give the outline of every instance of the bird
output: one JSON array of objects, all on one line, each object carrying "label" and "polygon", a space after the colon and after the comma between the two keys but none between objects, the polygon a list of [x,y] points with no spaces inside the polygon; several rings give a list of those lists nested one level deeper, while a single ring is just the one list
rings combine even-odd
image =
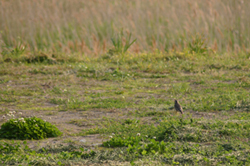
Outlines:
[{"label": "bird", "polygon": [[179,101],[175,100],[175,105],[174,106],[176,111],[178,111],[182,114],[183,114],[183,110],[181,106],[178,102]]}]

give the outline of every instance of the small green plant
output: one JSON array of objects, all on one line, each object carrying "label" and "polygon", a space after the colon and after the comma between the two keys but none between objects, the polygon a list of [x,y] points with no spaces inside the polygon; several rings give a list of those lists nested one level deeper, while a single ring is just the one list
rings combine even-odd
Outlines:
[{"label": "small green plant", "polygon": [[2,56],[3,55],[8,56],[9,59],[9,56],[19,57],[21,55],[25,52],[26,48],[27,47],[23,45],[21,40],[22,39],[18,38],[18,42],[16,46],[3,46]]},{"label": "small green plant", "polygon": [[3,124],[2,125],[0,131],[0,138],[13,139],[18,139],[22,140],[29,139],[35,139],[35,140],[47,138],[52,137],[56,137],[62,135],[62,131],[61,133],[55,126],[48,122],[46,122],[41,119],[36,117],[24,118],[13,118],[16,116],[12,113],[6,115],[12,118],[8,120]]},{"label": "small green plant", "polygon": [[111,38],[112,43],[114,47],[113,49],[109,49],[108,53],[112,55],[115,54],[122,54],[126,52],[129,48],[137,39],[135,39],[131,42],[130,43],[131,36],[132,34],[130,33],[129,32],[127,37],[125,37],[125,46],[123,42],[124,36],[123,30],[121,30],[120,34],[118,34],[116,38]]},{"label": "small green plant", "polygon": [[188,48],[192,54],[192,52],[199,54],[204,54],[208,51],[207,44],[206,46],[205,41],[201,36],[197,35],[194,38],[193,36],[192,42],[189,42],[188,44]]}]

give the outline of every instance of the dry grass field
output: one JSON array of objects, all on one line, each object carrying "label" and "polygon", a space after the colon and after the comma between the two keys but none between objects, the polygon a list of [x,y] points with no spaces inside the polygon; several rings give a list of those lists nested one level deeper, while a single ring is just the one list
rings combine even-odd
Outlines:
[{"label": "dry grass field", "polygon": [[27,50],[58,51],[67,53],[78,52],[90,55],[98,55],[106,51],[112,46],[110,39],[122,30],[132,33],[132,37],[137,39],[137,42],[131,47],[130,51],[134,53],[157,50],[166,51],[170,49],[179,50],[183,50],[196,34],[205,36],[207,45],[217,51],[245,51],[249,48],[250,38],[250,33],[249,29],[250,25],[250,2],[246,0],[178,0],[174,1],[170,0],[135,0],[131,1],[99,0],[88,1],[86,0],[54,0],[50,1],[44,0],[37,1],[29,0],[18,1],[14,0],[2,0],[0,3],[0,44],[9,47],[17,47],[19,44],[27,46]]}]

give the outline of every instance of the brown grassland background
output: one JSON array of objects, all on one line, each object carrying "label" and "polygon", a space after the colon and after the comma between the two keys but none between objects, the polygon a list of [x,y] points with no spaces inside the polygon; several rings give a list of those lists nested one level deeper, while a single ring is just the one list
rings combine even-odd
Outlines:
[{"label": "brown grassland background", "polygon": [[0,52],[5,47],[12,48],[26,46],[26,49],[32,51],[53,51],[69,53],[76,52],[83,53],[89,55],[105,53],[112,45],[111,39],[123,29],[124,33],[132,33],[132,39],[137,39],[136,43],[132,45],[129,51],[133,53],[156,50],[165,51],[172,49],[181,50],[186,47],[195,35],[200,34],[205,40],[207,45],[215,51],[248,51],[250,34],[249,30],[250,24],[250,1],[246,0],[142,0],[58,0],[41,0],[37,1],[31,0],[0,0]]}]

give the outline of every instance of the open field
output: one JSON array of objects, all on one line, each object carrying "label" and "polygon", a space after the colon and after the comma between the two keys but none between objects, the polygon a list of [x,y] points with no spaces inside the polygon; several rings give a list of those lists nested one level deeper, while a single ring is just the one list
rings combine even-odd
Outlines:
[{"label": "open field", "polygon": [[[57,132],[61,136],[39,140],[14,140],[6,139],[0,133],[0,165],[73,165],[222,165],[250,165],[250,52],[249,48],[250,40],[250,2],[245,0],[135,0],[131,1],[103,0],[55,0],[49,1],[17,0],[0,0],[0,126],[7,123],[13,112],[17,118],[22,118],[22,121],[12,119],[14,124],[28,125],[26,118],[32,117],[33,128],[40,129],[38,125],[49,122],[57,127],[60,131],[50,132],[51,136]],[[176,113],[173,106],[176,98],[183,107],[184,114]],[[45,129],[52,128],[44,125]],[[17,134],[13,128],[12,133]],[[38,117],[44,120],[38,121]]]},{"label": "open field", "polygon": [[[59,58],[47,59],[42,62],[26,61],[22,58],[9,62],[2,62],[0,70],[0,112],[1,116],[11,111],[22,112],[22,117],[37,116],[54,124],[63,132],[63,136],[36,141],[15,141],[3,139],[0,142],[0,161],[6,165],[14,164],[19,165],[120,165],[159,165],[163,164],[176,165],[214,165],[218,164],[245,165],[250,164],[250,144],[249,139],[250,135],[249,106],[250,79],[249,75],[250,65],[249,55],[243,54],[236,55],[230,54],[219,55],[215,54],[191,54],[183,52],[157,53],[137,54],[104,55],[97,58],[87,58],[76,61]],[[174,99],[178,99],[184,108],[184,115],[176,114],[174,110]],[[0,124],[5,123],[4,119],[0,118]]]}]

